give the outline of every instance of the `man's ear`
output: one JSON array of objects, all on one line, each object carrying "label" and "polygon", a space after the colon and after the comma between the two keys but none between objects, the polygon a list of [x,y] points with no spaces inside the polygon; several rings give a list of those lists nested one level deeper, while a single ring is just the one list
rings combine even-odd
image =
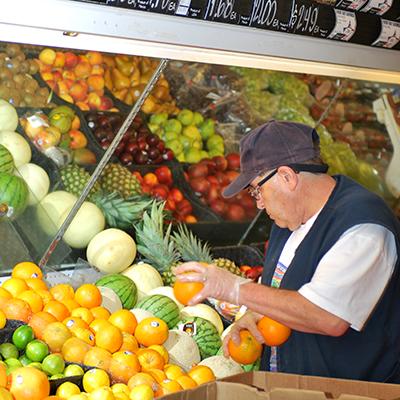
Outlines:
[{"label": "man's ear", "polygon": [[289,167],[285,166],[281,166],[278,170],[278,175],[279,175],[282,180],[283,178],[284,183],[290,185],[288,186],[290,190],[294,190],[296,187],[298,183],[298,175]]}]

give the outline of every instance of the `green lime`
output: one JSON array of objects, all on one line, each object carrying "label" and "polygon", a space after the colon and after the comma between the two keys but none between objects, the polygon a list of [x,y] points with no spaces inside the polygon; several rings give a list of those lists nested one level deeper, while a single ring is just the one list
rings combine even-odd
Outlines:
[{"label": "green lime", "polygon": [[63,358],[58,354],[50,354],[43,359],[42,364],[43,371],[48,375],[51,376],[63,373],[63,372],[65,368],[65,363]]},{"label": "green lime", "polygon": [[42,371],[42,364],[39,362],[33,362],[29,364],[29,367],[32,367],[37,369],[41,371]]},{"label": "green lime", "polygon": [[65,375],[61,373],[57,374],[55,374],[50,377],[49,379],[53,380],[56,379],[61,379],[65,377]]},{"label": "green lime", "polygon": [[4,343],[0,345],[0,353],[3,357],[4,359],[13,358],[18,358],[19,354],[18,348],[13,344],[11,343]]},{"label": "green lime", "polygon": [[9,367],[14,366],[22,367],[22,365],[21,361],[16,358],[8,358],[5,362]]},{"label": "green lime", "polygon": [[49,353],[49,349],[46,343],[40,340],[36,339],[27,344],[26,349],[26,354],[32,361],[37,362],[42,362],[42,361]]},{"label": "green lime", "polygon": [[21,355],[18,359],[20,361],[23,366],[27,366],[28,364],[32,363],[32,360],[27,356],[25,355],[27,354],[25,354]]},{"label": "green lime", "polygon": [[30,342],[35,339],[34,333],[32,328],[28,325],[23,325],[25,326],[21,326],[14,331],[12,338],[13,344],[20,350],[24,350],[29,342]]},{"label": "green lime", "polygon": [[11,366],[7,368],[6,371],[7,375],[8,375],[13,371],[19,368],[22,368],[18,366]]},{"label": "green lime", "polygon": [[85,374],[83,368],[76,364],[71,364],[67,366],[66,366],[63,372],[63,373],[66,377],[73,376],[77,376]]}]

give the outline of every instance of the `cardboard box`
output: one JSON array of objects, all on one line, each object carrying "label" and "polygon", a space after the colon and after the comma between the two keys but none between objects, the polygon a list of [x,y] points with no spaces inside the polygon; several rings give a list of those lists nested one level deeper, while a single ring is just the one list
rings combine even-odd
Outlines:
[{"label": "cardboard box", "polygon": [[400,398],[400,385],[348,380],[289,374],[264,372],[260,371],[252,371],[235,375],[205,384],[195,388],[170,394],[162,397],[169,400],[325,400],[329,399],[352,400],[361,400],[374,399],[387,400]]}]

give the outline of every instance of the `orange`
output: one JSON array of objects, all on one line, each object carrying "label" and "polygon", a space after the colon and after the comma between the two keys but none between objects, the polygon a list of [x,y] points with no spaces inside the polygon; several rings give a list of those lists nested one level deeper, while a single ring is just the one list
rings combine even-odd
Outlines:
[{"label": "orange", "polygon": [[167,340],[169,333],[169,329],[166,323],[162,319],[155,317],[149,317],[140,321],[137,326],[135,332],[135,337],[142,346],[146,347],[157,344],[161,345]]},{"label": "orange", "polygon": [[50,300],[44,305],[43,310],[44,311],[49,313],[56,317],[59,322],[61,322],[70,315],[70,313],[67,307],[59,301],[55,300]]},{"label": "orange", "polygon": [[115,400],[115,397],[110,387],[109,387],[102,385],[103,386],[98,386],[94,388],[94,390],[90,393],[89,398],[89,400]]},{"label": "orange", "polygon": [[138,323],[136,317],[130,310],[124,309],[112,313],[108,320],[111,324],[117,327],[122,331],[127,332],[131,334],[134,334],[134,332]]},{"label": "orange", "polygon": [[48,303],[49,301],[54,300],[54,298],[52,294],[48,291],[48,290],[38,289],[33,290],[43,298],[44,305]]},{"label": "orange", "polygon": [[119,393],[123,393],[129,395],[130,391],[127,385],[123,383],[117,383],[113,385],[112,384],[111,388],[114,394]]},{"label": "orange", "polygon": [[41,279],[37,278],[26,278],[25,281],[30,289],[33,290],[48,290],[46,283]]},{"label": "orange", "polygon": [[80,307],[73,310],[72,311],[70,315],[73,317],[78,317],[82,319],[89,325],[93,320],[94,319],[92,314],[88,308],[82,307]]},{"label": "orange", "polygon": [[6,299],[11,299],[13,297],[11,293],[9,291],[2,287],[0,287],[0,296],[1,296]]},{"label": "orange", "polygon": [[178,378],[186,375],[184,371],[182,371],[181,367],[177,366],[179,365],[168,364],[168,365],[164,367],[164,371],[166,375],[167,378],[170,379],[176,380]]},{"label": "orange", "polygon": [[102,327],[112,325],[108,320],[102,319],[94,319],[89,325],[89,329],[95,334],[99,332]]},{"label": "orange", "polygon": [[9,382],[7,387],[11,394],[15,400],[41,400],[45,397],[50,395],[50,383],[45,373],[35,368],[29,367],[21,367],[23,368],[18,368],[11,372],[8,377]]},{"label": "orange", "polygon": [[177,300],[177,301],[186,306],[187,306],[190,299],[198,293],[204,288],[204,284],[199,282],[191,282],[183,283],[176,280],[174,283],[173,287],[173,291],[174,295]]},{"label": "orange", "polygon": [[[29,326],[31,326],[37,339],[42,340],[42,335],[45,329],[49,324],[50,322],[42,318],[42,316],[32,314],[31,317],[28,322]],[[55,320],[56,321],[55,317],[52,316]]]},{"label": "orange", "polygon": [[69,317],[68,317],[62,321],[72,332],[77,328],[80,327],[78,328],[88,329],[89,327],[87,323],[82,319],[78,317],[75,317],[71,316]]},{"label": "orange", "polygon": [[43,298],[33,290],[26,290],[17,295],[16,299],[17,298],[21,299],[27,302],[30,306],[33,313],[36,313],[42,310],[44,305]]},{"label": "orange", "polygon": [[193,388],[197,386],[197,383],[191,378],[188,376],[184,375],[177,378],[176,379],[177,382],[181,385],[183,389],[189,389]]},{"label": "orange", "polygon": [[265,316],[259,320],[257,326],[262,334],[265,340],[265,344],[269,346],[278,346],[284,343],[289,337],[291,333],[291,329]]},{"label": "orange", "polygon": [[159,369],[163,369],[165,362],[164,358],[160,353],[153,349],[140,349],[136,354],[141,366],[142,371],[147,371],[147,370],[156,368]]},{"label": "orange", "polygon": [[102,300],[102,296],[97,286],[93,284],[88,283],[81,286],[76,290],[75,295],[75,299],[81,306],[89,309],[100,306]]},{"label": "orange", "polygon": [[228,345],[229,354],[233,360],[241,364],[247,365],[252,363],[258,360],[261,355],[263,346],[256,340],[249,330],[244,329],[239,332],[241,338],[241,342],[238,347],[233,343],[232,339],[229,340]]},{"label": "orange", "polygon": [[27,284],[23,279],[19,278],[8,278],[8,279],[4,281],[1,287],[2,287],[8,291],[14,297],[15,297],[19,294],[24,291],[29,290],[29,288]]},{"label": "orange", "polygon": [[165,347],[164,347],[161,345],[152,345],[148,347],[148,348],[156,350],[158,352],[164,357],[165,363],[166,365],[169,361],[169,356],[168,352]]},{"label": "orange", "polygon": [[13,268],[11,276],[13,278],[22,278],[20,279],[37,278],[42,279],[43,275],[41,269],[35,264],[31,262],[20,262]]},{"label": "orange", "polygon": [[52,353],[57,352],[61,352],[65,342],[72,337],[72,335],[68,327],[63,323],[59,322],[55,322],[49,324],[44,330],[42,336],[42,340],[47,344],[49,348]]},{"label": "orange", "polygon": [[107,372],[101,369],[94,368],[87,371],[84,375],[82,380],[82,384],[83,388],[86,393],[90,393],[97,388],[103,386],[110,387],[110,380]]},{"label": "orange", "polygon": [[70,285],[66,284],[58,284],[54,286],[48,291],[53,295],[53,296],[55,300],[60,301],[67,298],[74,298],[74,290]]},{"label": "orange", "polygon": [[84,359],[86,355],[92,348],[92,347],[80,339],[79,338],[71,337],[63,344],[62,349],[62,355],[65,361],[66,362],[84,364]]},{"label": "orange", "polygon": [[3,365],[1,363],[0,365],[0,387],[6,387],[7,381],[7,374],[5,369]]},{"label": "orange", "polygon": [[14,304],[18,307],[22,308],[29,311],[32,311],[31,308],[30,304],[25,300],[21,299],[17,297],[15,297],[13,298],[8,300],[9,303]]},{"label": "orange", "polygon": [[156,382],[160,384],[163,380],[168,379],[166,375],[163,370],[159,369],[150,369],[146,371],[149,374],[156,380]]},{"label": "orange", "polygon": [[[128,394],[121,392],[116,392],[118,393],[114,393],[114,399],[117,400],[131,400]],[[75,399],[70,399],[73,400]],[[143,398],[142,400],[144,400]]]},{"label": "orange", "polygon": [[155,388],[156,386],[156,379],[149,374],[144,372],[140,372],[131,378],[130,378],[127,384],[127,385],[130,391],[131,390],[137,385],[144,384]]},{"label": "orange", "polygon": [[[139,349],[139,345],[136,340],[136,339],[131,340],[129,339],[125,339],[124,337],[123,342],[121,348],[120,347],[119,351],[130,351],[134,353]],[[135,340],[136,342],[136,343],[134,342]]]},{"label": "orange", "polygon": [[197,385],[215,380],[215,376],[212,370],[212,369],[207,366],[203,365],[198,365],[194,367],[193,367],[188,371],[187,375],[195,381]]},{"label": "orange", "polygon": [[7,319],[11,319],[23,321],[28,323],[34,314],[31,312],[30,307],[28,303],[21,299],[17,299],[11,298],[13,299],[5,300],[4,304],[1,305],[1,309],[4,313],[6,315]]},{"label": "orange", "polygon": [[95,367],[106,370],[108,370],[110,365],[110,362],[112,358],[112,354],[108,351],[107,350],[96,347],[94,347],[87,352],[84,358],[84,365]]},{"label": "orange", "polygon": [[36,313],[36,316],[41,318],[46,321],[50,323],[55,322],[57,322],[57,319],[51,314],[47,312],[44,311],[40,311]]},{"label": "orange", "polygon": [[182,386],[175,380],[167,379],[160,383],[162,387],[163,387],[168,390],[164,393],[167,394],[171,392],[175,392],[179,391],[183,389]]},{"label": "orange", "polygon": [[99,307],[94,307],[90,309],[91,312],[95,320],[96,319],[104,319],[108,320],[111,314],[106,308],[102,306],[97,306]]},{"label": "orange", "polygon": [[112,382],[127,383],[132,376],[136,375],[140,371],[141,367],[138,359],[136,355],[131,352],[127,351],[118,351],[112,355],[112,360],[110,360],[109,374]]},{"label": "orange", "polygon": [[61,300],[61,304],[62,303],[67,307],[70,312],[70,313],[75,309],[80,307],[79,303],[74,299],[72,298],[68,298]]},{"label": "orange", "polygon": [[72,335],[82,340],[88,344],[92,346],[94,346],[95,342],[95,337],[92,332],[88,329],[86,329],[81,327],[77,327],[72,331]]},{"label": "orange", "polygon": [[111,325],[103,325],[101,329],[95,334],[95,338],[96,346],[107,350],[113,353],[119,350],[123,343],[123,337],[122,333],[120,329],[110,324]]}]

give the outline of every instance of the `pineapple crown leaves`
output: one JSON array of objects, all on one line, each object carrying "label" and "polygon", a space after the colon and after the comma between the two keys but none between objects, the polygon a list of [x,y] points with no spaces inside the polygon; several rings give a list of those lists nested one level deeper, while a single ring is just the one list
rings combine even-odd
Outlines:
[{"label": "pineapple crown leaves", "polygon": [[204,262],[210,264],[213,260],[211,253],[211,248],[208,242],[204,243],[189,230],[187,226],[188,225],[180,224],[178,226],[178,232],[174,232],[172,239],[175,242],[179,252],[181,253],[181,256],[184,261],[195,261]]},{"label": "pineapple crown leaves", "polygon": [[145,257],[144,262],[150,263],[156,267],[159,272],[163,272],[171,265],[179,260],[181,256],[176,247],[175,242],[171,238],[171,233],[172,225],[171,223],[165,231],[164,226],[164,208],[165,202],[158,202],[153,199],[150,215],[146,210],[143,214],[142,220],[139,224],[135,225],[137,250],[141,255]]}]

